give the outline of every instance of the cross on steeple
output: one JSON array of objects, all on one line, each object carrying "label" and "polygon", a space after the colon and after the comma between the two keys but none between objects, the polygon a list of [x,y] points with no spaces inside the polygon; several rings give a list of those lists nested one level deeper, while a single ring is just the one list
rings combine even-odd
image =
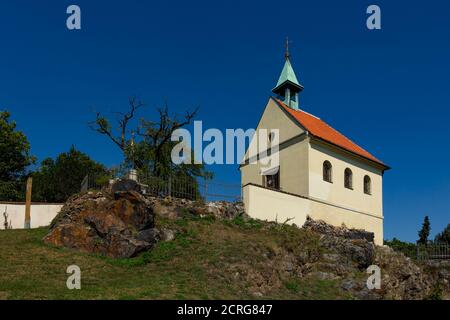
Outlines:
[{"label": "cross on steeple", "polygon": [[290,56],[289,51],[289,43],[293,42],[291,41],[289,41],[288,35],[286,38],[285,49],[286,49],[285,54],[285,58],[288,59],[289,59]]}]

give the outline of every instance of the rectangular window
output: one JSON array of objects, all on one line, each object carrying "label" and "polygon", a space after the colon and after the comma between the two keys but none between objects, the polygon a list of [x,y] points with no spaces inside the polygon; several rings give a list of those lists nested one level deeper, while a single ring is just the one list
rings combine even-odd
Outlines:
[{"label": "rectangular window", "polygon": [[280,188],[279,169],[278,172],[276,174],[270,175],[264,175],[264,186],[268,188],[279,190]]}]

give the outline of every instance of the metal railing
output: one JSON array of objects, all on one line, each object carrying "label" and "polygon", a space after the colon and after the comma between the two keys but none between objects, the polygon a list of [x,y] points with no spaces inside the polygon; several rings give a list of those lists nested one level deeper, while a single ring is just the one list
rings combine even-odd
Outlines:
[{"label": "metal railing", "polygon": [[406,256],[412,259],[420,261],[433,260],[450,260],[450,244],[444,243],[437,243],[431,242],[427,244],[405,243],[395,244],[394,242],[387,245],[396,251],[402,253]]},{"label": "metal railing", "polygon": [[[144,193],[150,195],[158,197],[172,197],[193,200],[218,201],[241,201],[242,197],[242,192],[240,184],[235,184],[223,183],[208,179],[188,177],[177,177],[171,176],[164,178],[152,176],[153,175],[137,174],[137,181],[141,186]],[[99,190],[105,185],[98,181],[95,176],[87,175],[81,184],[81,191],[94,190]]]},{"label": "metal railing", "polygon": [[86,175],[83,180],[81,184],[81,192],[85,192],[89,190],[100,190],[103,186],[102,184],[97,182],[99,178],[93,175]]},{"label": "metal railing", "polygon": [[416,256],[417,260],[450,260],[450,245],[445,243],[429,243],[431,244],[421,245],[417,245],[417,247]]},{"label": "metal railing", "polygon": [[138,182],[143,186],[146,193],[155,196],[165,197],[168,196],[193,200],[222,201],[241,201],[241,186],[238,184],[233,184],[223,183],[208,179],[188,177],[176,177],[170,176],[166,178],[155,177],[150,175],[138,175]]}]

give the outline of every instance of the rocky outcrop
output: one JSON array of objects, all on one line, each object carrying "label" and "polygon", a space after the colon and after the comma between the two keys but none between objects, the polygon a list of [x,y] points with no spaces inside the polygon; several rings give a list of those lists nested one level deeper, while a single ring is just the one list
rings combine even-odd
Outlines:
[{"label": "rocky outcrop", "polygon": [[308,218],[303,227],[303,229],[309,230],[314,232],[320,234],[320,242],[322,247],[329,251],[337,252],[340,257],[353,264],[360,269],[366,268],[373,263],[375,256],[375,246],[373,242],[373,233],[362,230],[353,229],[349,229],[343,226],[341,227],[334,227],[322,221],[316,221]]},{"label": "rocky outcrop", "polygon": [[175,239],[175,231],[166,228],[156,229],[155,224],[155,215],[163,218],[172,219],[185,218],[189,216],[203,217],[210,216],[219,219],[231,219],[243,214],[244,210],[242,203],[220,202],[211,202],[207,203],[175,198],[161,198],[142,195],[140,185],[132,180],[120,179],[101,191],[93,191],[73,196],[69,199],[51,225],[49,234],[43,239],[46,243],[54,245],[117,258],[127,258],[135,256],[141,252],[151,249],[158,240],[169,241]]},{"label": "rocky outcrop", "polygon": [[427,298],[431,293],[436,283],[422,268],[410,259],[386,246],[387,247],[378,247],[376,258],[374,263],[381,268],[382,282],[382,294],[388,299],[406,299],[406,300]]},{"label": "rocky outcrop", "polygon": [[[448,298],[449,288],[449,273],[445,263],[430,262],[418,263],[386,246],[374,246],[373,241],[373,234],[362,230],[347,229],[346,227],[334,227],[322,221],[315,221],[308,219],[303,228],[320,234],[320,246],[327,251],[313,266],[310,275],[320,278],[335,279],[341,279],[341,288],[359,299],[403,299],[407,300],[418,299]],[[356,272],[365,272],[370,265],[375,265],[379,267],[381,272],[381,290],[369,290],[366,284],[367,276],[360,279],[354,276]]]},{"label": "rocky outcrop", "polygon": [[243,202],[233,202],[219,201],[205,202],[176,198],[169,198],[147,197],[153,208],[156,215],[173,220],[173,219],[184,218],[191,216],[195,216],[203,218],[210,216],[222,220],[231,220],[239,216],[247,217],[245,213]]},{"label": "rocky outcrop", "polygon": [[51,225],[49,234],[44,239],[45,243],[113,257],[132,257],[143,251],[150,249],[161,236],[161,231],[154,229],[154,213],[149,201],[134,189],[130,183],[114,186],[113,192],[90,192],[74,196],[69,199]]},{"label": "rocky outcrop", "polygon": [[370,232],[360,229],[350,229],[344,226],[339,227],[335,227],[328,224],[323,221],[319,221],[313,220],[308,216],[307,220],[303,226],[303,228],[322,234],[326,234],[330,236],[339,237],[347,239],[364,239],[370,242],[374,242],[374,233]]}]

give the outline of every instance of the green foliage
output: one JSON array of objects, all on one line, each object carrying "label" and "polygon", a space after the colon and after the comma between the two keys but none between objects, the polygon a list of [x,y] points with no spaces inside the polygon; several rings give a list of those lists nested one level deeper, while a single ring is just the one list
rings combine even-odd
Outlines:
[{"label": "green foliage", "polygon": [[417,242],[419,243],[417,244],[426,244],[428,243],[428,239],[431,229],[429,218],[428,216],[425,216],[423,224],[421,229],[418,233],[419,238]]},{"label": "green foliage", "polygon": [[40,168],[33,174],[33,201],[58,202],[64,202],[72,195],[80,191],[81,182],[87,174],[97,177],[97,181],[101,182],[108,179],[107,171],[104,166],[90,159],[89,156],[77,150],[72,146],[70,150],[57,156],[55,160],[48,158],[42,161]]},{"label": "green foliage", "polygon": [[291,291],[295,293],[299,292],[300,291],[300,287],[298,281],[299,280],[294,279],[293,280],[287,281],[285,283],[286,288]]},{"label": "green foliage", "polygon": [[402,253],[406,256],[412,258],[416,258],[417,254],[417,245],[413,243],[405,242],[402,241],[394,237],[392,240],[386,240],[385,239],[384,244],[390,247],[396,251]]},{"label": "green foliage", "polygon": [[25,189],[26,183],[24,179],[20,179],[22,180],[12,181],[0,181],[0,201],[24,201],[25,197]]},{"label": "green foliage", "polygon": [[446,243],[450,245],[450,222],[442,232],[437,234],[435,237],[435,242],[438,243]]},{"label": "green foliage", "polygon": [[13,201],[20,200],[24,193],[24,180],[27,167],[35,162],[35,157],[30,155],[30,145],[24,133],[16,129],[16,123],[10,120],[10,113],[6,111],[0,111],[0,200]]},{"label": "green foliage", "polygon": [[262,224],[260,221],[250,218],[246,219],[241,215],[234,217],[234,219],[230,222],[225,220],[224,222],[225,224],[238,226],[244,229],[257,229],[255,230],[262,228]]},{"label": "green foliage", "polygon": [[443,295],[444,291],[441,285],[437,284],[433,287],[433,288],[430,294],[426,299],[427,300],[443,300]]}]

